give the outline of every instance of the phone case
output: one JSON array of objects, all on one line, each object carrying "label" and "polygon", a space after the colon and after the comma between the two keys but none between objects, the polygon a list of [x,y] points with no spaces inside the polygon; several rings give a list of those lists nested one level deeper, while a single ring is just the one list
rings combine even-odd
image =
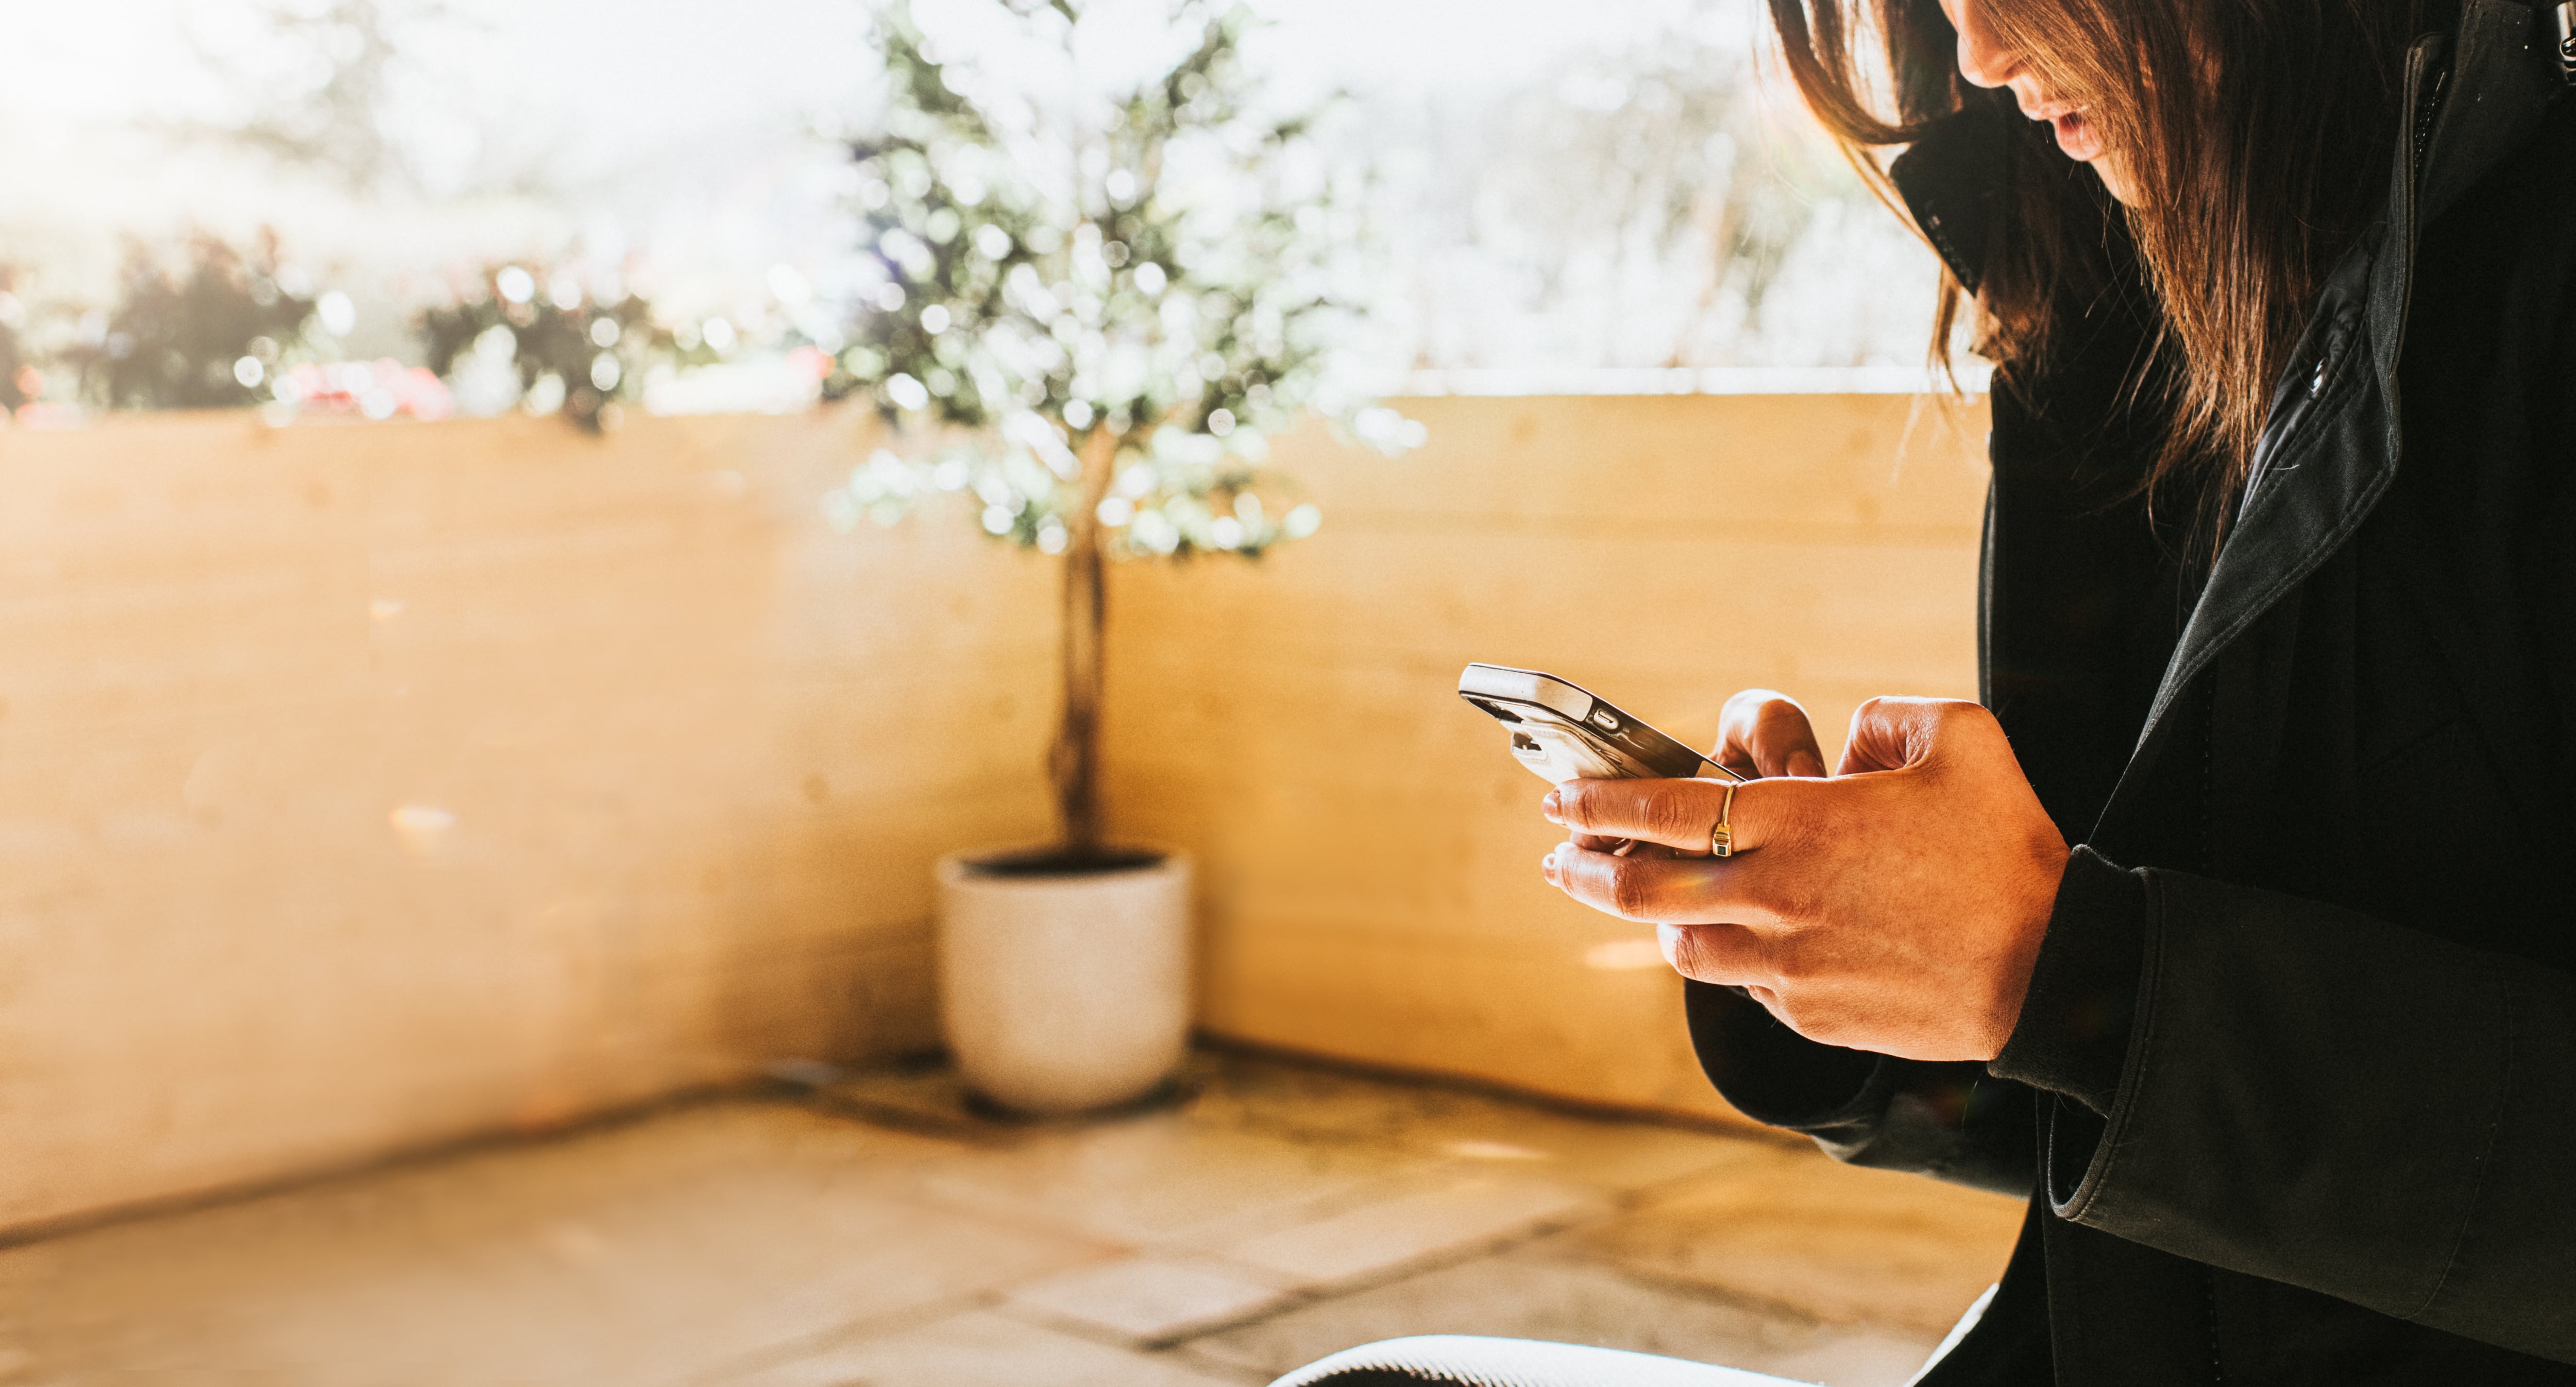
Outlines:
[{"label": "phone case", "polygon": [[1701,775],[1705,769],[1732,781],[1743,778],[1574,683],[1543,672],[1477,663],[1465,667],[1457,689],[1463,698],[1503,723],[1510,734],[1512,754],[1527,768],[1550,783],[1587,778],[1687,778]]}]

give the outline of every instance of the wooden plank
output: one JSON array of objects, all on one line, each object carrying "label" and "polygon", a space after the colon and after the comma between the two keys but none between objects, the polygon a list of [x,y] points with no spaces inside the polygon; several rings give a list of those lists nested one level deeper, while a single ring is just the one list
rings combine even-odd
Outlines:
[{"label": "wooden plank", "polygon": [[1457,670],[1471,659],[1548,668],[1583,682],[1678,735],[1706,744],[1726,696],[1748,685],[1785,689],[1807,702],[1830,757],[1858,704],[1882,692],[1973,696],[1975,563],[1984,476],[1975,416],[1908,431],[1908,400],[1794,399],[1425,401],[1405,405],[1430,425],[1431,445],[1397,463],[1339,450],[1317,432],[1281,446],[1328,512],[1322,533],[1253,565],[1123,566],[1114,576],[1107,764],[1113,823],[1122,837],[1186,846],[1203,863],[1205,1023],[1223,1034],[1386,1064],[1420,1065],[1587,1099],[1710,1111],[1718,1106],[1686,1055],[1668,975],[1638,929],[1579,908],[1537,878],[1536,859],[1562,836],[1535,812],[1544,787],[1505,755],[1501,731],[1453,697]]},{"label": "wooden plank", "polygon": [[1281,440],[1275,457],[1327,510],[1327,526],[1375,526],[1392,517],[1432,524],[1509,521],[1544,527],[1668,527],[1702,534],[1715,525],[1771,533],[1808,528],[1954,531],[1976,525],[1985,483],[1983,409],[1890,396],[1734,396],[1409,400],[1396,405],[1427,427],[1427,444],[1397,461],[1340,445],[1320,426]]}]

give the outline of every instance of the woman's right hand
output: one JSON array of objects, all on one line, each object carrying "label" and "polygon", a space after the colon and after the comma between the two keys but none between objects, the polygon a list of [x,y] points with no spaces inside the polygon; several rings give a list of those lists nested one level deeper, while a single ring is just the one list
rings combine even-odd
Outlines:
[{"label": "woman's right hand", "polygon": [[1722,712],[1719,742],[1711,759],[1730,770],[1752,778],[1787,776],[1821,777],[1827,774],[1820,747],[1805,708],[1783,693],[1760,688],[1743,690],[1729,699]]}]

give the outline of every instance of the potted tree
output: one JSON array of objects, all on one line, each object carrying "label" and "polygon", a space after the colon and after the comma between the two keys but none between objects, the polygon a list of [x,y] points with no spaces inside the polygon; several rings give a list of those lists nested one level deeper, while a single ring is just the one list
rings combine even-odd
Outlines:
[{"label": "potted tree", "polygon": [[[871,400],[896,432],[829,500],[836,524],[893,523],[920,497],[958,491],[989,534],[1055,556],[1061,564],[1061,722],[1048,759],[1061,837],[1040,847],[959,852],[939,864],[942,1025],[965,1078],[982,1095],[1023,1112],[1064,1112],[1115,1104],[1150,1092],[1178,1066],[1188,1032],[1190,863],[1178,852],[1106,841],[1099,774],[1106,564],[1115,560],[1259,555],[1317,528],[1315,506],[1284,503],[1265,465],[1269,435],[1319,412],[1391,454],[1417,441],[1420,427],[1340,386],[1355,309],[1347,287],[1355,238],[1324,161],[1312,157],[1308,115],[1265,113],[1241,56],[1246,10],[1184,0],[1170,32],[1193,39],[1172,63],[1104,95],[950,63],[899,4],[881,15],[878,32],[889,80],[883,119],[851,144],[865,237],[850,332],[820,345],[835,358],[826,395]],[[1075,70],[1084,16],[1080,0],[994,0],[995,14]]]}]

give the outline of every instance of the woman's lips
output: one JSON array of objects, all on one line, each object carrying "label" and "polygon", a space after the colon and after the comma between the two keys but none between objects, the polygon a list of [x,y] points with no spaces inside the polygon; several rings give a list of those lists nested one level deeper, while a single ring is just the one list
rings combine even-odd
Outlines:
[{"label": "woman's lips", "polygon": [[2056,113],[2049,117],[2058,146],[2069,158],[2081,162],[2089,162],[2099,157],[2103,151],[2103,145],[2095,129],[2085,118],[2081,110],[2071,109]]},{"label": "woman's lips", "polygon": [[2074,103],[2036,100],[2025,94],[2016,92],[2023,113],[2027,118],[2051,125],[2060,150],[2081,163],[2099,157],[2103,149],[2099,136],[2084,116],[2084,108]]}]

